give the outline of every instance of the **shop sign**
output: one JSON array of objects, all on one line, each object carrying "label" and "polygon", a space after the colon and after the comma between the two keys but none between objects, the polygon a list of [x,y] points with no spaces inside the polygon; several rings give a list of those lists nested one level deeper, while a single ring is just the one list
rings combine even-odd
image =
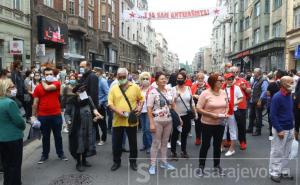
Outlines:
[{"label": "shop sign", "polygon": [[250,55],[250,50],[249,50],[242,52],[238,54],[237,54],[236,58],[240,58]]},{"label": "shop sign", "polygon": [[11,41],[10,42],[10,50],[9,48],[10,54],[15,55],[19,55],[23,54],[23,41],[19,40],[15,41],[15,40]]},{"label": "shop sign", "polygon": [[53,43],[67,44],[68,38],[68,30],[66,25],[65,24],[61,24],[57,22],[42,16],[38,16],[38,27],[39,41],[43,43],[43,42],[48,41],[55,42]]}]

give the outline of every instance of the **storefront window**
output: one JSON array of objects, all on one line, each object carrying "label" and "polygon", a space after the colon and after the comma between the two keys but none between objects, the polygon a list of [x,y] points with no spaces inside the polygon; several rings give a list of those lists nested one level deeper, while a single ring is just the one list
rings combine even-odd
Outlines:
[{"label": "storefront window", "polygon": [[69,53],[77,54],[81,54],[83,53],[82,46],[82,40],[80,38],[74,37],[69,37]]}]

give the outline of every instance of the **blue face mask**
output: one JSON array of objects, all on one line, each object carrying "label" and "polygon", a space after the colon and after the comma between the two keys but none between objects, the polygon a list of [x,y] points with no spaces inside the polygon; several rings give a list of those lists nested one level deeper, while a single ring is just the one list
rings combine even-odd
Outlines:
[{"label": "blue face mask", "polygon": [[84,74],[85,72],[85,68],[80,68],[79,72],[81,73],[79,74]]},{"label": "blue face mask", "polygon": [[69,84],[73,85],[77,83],[76,80],[69,80]]}]

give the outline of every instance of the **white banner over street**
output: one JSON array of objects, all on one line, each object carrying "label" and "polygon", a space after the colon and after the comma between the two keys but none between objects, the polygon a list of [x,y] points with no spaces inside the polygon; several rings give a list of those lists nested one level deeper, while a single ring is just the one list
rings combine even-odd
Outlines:
[{"label": "white banner over street", "polygon": [[125,20],[138,19],[159,20],[177,19],[181,19],[196,18],[206,16],[218,16],[224,13],[224,9],[223,9],[219,7],[215,7],[217,8],[197,9],[193,10],[177,11],[150,11],[132,10],[128,10],[124,11],[123,15],[123,19]]}]

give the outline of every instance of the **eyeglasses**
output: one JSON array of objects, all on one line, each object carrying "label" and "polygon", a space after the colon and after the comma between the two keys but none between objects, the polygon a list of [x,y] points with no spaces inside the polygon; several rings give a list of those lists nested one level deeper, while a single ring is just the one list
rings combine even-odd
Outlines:
[{"label": "eyeglasses", "polygon": [[147,78],[142,78],[143,82],[145,80],[150,80]]},{"label": "eyeglasses", "polygon": [[118,78],[119,80],[123,80],[127,78],[127,76],[119,76]]}]

